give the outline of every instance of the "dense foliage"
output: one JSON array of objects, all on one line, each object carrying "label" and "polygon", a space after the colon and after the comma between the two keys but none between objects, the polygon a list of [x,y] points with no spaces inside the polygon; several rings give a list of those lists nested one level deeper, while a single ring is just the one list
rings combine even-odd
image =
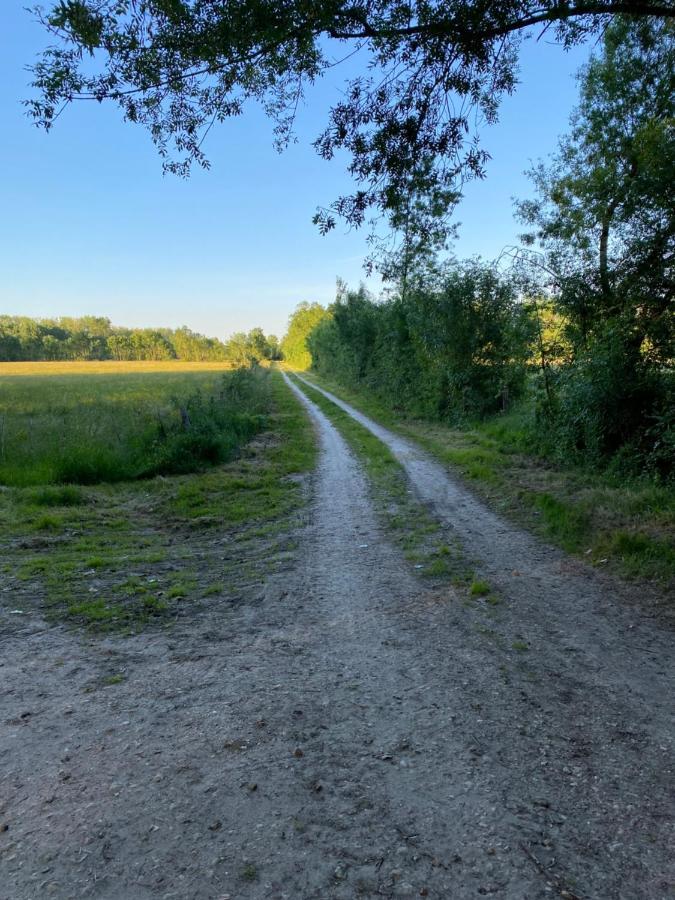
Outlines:
[{"label": "dense foliage", "polygon": [[453,265],[438,273],[425,259],[402,257],[398,295],[375,304],[363,291],[339,296],[329,319],[313,331],[308,341],[315,370],[352,386],[367,386],[381,398],[407,412],[454,421],[488,415],[508,406],[530,385],[528,445],[552,456],[668,478],[675,465],[675,207],[671,182],[675,164],[675,31],[669,22],[617,20],[606,30],[601,50],[580,73],[581,101],[559,152],[549,166],[538,166],[532,173],[537,196],[519,205],[520,217],[532,227],[508,277],[478,263]]},{"label": "dense foliage", "polygon": [[195,333],[185,326],[178,329],[135,329],[114,327],[108,318],[98,317],[66,318],[34,320],[24,316],[0,316],[0,361],[141,360],[229,361],[237,365],[246,365],[256,361],[279,358],[278,340],[273,336],[266,337],[260,328],[254,328],[247,334],[239,333],[232,336],[226,343]]},{"label": "dense foliage", "polygon": [[301,302],[296,308],[289,320],[288,329],[281,343],[281,352],[286,363],[294,369],[307,369],[311,364],[311,356],[307,344],[307,339],[314,329],[327,315],[326,310],[318,303]]},{"label": "dense foliage", "polygon": [[33,71],[37,96],[30,104],[35,119],[48,128],[73,100],[111,101],[119,105],[126,120],[146,125],[171,169],[184,173],[193,160],[206,165],[202,141],[214,123],[242,114],[247,100],[259,101],[275,122],[278,144],[286,144],[292,132],[295,113],[308,87],[338,63],[358,53],[361,73],[347,81],[337,103],[328,111],[326,128],[314,143],[318,153],[328,160],[346,150],[356,189],[314,217],[324,231],[334,227],[336,216],[360,226],[373,209],[396,225],[412,191],[419,198],[416,225],[422,237],[445,214],[464,178],[481,176],[487,155],[477,144],[476,123],[496,120],[500,97],[515,88],[520,44],[528,32],[545,33],[568,46],[603,30],[617,14],[667,19],[675,16],[673,0],[500,0],[332,0],[318,3],[299,0],[53,0],[38,14],[52,41]]},{"label": "dense foliage", "polygon": [[665,471],[672,466],[675,453],[673,375],[675,355],[675,206],[671,181],[675,166],[675,30],[669,23],[617,21],[605,34],[602,50],[581,73],[581,100],[572,122],[573,127],[550,166],[539,166],[533,173],[537,197],[520,205],[521,218],[534,229],[526,240],[539,243],[542,255],[523,254],[525,274],[550,290],[557,308],[566,320],[571,353],[569,364],[551,372],[550,391],[541,405],[553,442],[562,452],[600,459],[616,455],[649,459],[654,467]]},{"label": "dense foliage", "polygon": [[457,421],[505,409],[522,394],[525,382],[525,363],[530,355],[533,329],[530,309],[519,302],[514,281],[500,276],[493,268],[475,261],[440,273],[425,283],[419,280],[403,294],[377,303],[363,291],[342,293],[330,310],[331,314],[315,328],[308,340],[315,371],[353,386],[365,386],[389,404],[409,414]]}]

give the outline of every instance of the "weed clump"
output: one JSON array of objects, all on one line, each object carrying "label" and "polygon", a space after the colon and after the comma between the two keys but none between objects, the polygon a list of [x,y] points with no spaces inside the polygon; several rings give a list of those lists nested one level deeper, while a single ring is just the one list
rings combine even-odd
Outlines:
[{"label": "weed clump", "polygon": [[487,596],[490,592],[490,586],[488,582],[483,580],[474,580],[470,587],[470,595],[473,597],[482,597]]},{"label": "weed clump", "polygon": [[217,396],[206,397],[201,393],[195,393],[179,406],[180,418],[171,428],[162,427],[152,443],[149,464],[144,473],[148,475],[188,474],[206,467],[225,462],[233,458],[242,446],[263,428],[266,420],[263,415],[235,408],[231,393],[223,391]]},{"label": "weed clump", "polygon": [[72,484],[50,487],[48,486],[36,489],[28,493],[26,498],[32,505],[47,507],[70,507],[82,505],[87,502],[86,496],[80,488]]}]

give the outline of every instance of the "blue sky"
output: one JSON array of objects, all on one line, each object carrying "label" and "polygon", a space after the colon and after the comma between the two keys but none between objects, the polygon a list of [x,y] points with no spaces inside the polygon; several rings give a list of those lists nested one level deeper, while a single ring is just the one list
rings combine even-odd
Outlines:
[{"label": "blue sky", "polygon": [[[211,171],[196,170],[188,181],[164,175],[155,149],[143,128],[123,124],[116,108],[90,104],[69,108],[48,136],[29,122],[20,101],[29,94],[26,68],[44,42],[42,32],[23,8],[23,0],[5,0],[3,43],[0,59],[0,114],[3,124],[0,173],[0,265],[2,272],[0,312],[36,316],[104,314],[120,325],[185,325],[217,337],[260,324],[267,332],[283,334],[289,313],[300,300],[332,301],[337,275],[355,287],[363,278],[362,261],[367,251],[364,233],[348,233],[342,228],[322,238],[310,221],[314,210],[350,187],[341,165],[319,160],[311,146],[339,85],[322,83],[300,115],[297,143],[281,156],[273,150],[271,125],[257,108],[211,133],[206,149],[212,163]],[[511,198],[527,196],[530,189],[523,172],[531,162],[552,152],[576,101],[575,72],[587,57],[589,48],[562,49],[529,41],[521,60],[521,87],[502,106],[499,125],[483,131],[483,144],[492,154],[485,181],[468,185],[456,218],[462,223],[456,255],[494,257],[519,234]]]}]

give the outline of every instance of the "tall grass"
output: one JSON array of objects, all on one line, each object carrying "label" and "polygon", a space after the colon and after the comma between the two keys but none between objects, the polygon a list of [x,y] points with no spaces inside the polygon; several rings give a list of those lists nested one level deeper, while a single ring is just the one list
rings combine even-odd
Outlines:
[{"label": "tall grass", "polygon": [[[48,617],[99,631],[126,631],[166,624],[176,616],[195,615],[203,603],[225,604],[259,596],[259,585],[271,572],[280,571],[295,551],[292,533],[298,521],[296,515],[308,497],[306,476],[313,468],[316,454],[315,439],[303,408],[275,370],[232,372],[224,382],[215,381],[211,393],[204,387],[197,395],[194,380],[188,383],[187,413],[197,431],[200,417],[199,404],[211,416],[210,404],[244,417],[256,427],[264,421],[266,434],[244,453],[233,451],[230,433],[221,427],[226,415],[216,408],[216,429],[232,459],[213,467],[201,458],[196,461],[200,471],[166,477],[91,486],[48,484],[0,489],[0,553],[4,593],[0,593],[0,606],[11,603],[12,609],[40,609]],[[157,467],[160,452],[165,465],[171,433],[150,444],[146,462]],[[173,420],[179,439],[184,432],[180,412]],[[187,459],[183,447],[176,457],[182,467]],[[238,430],[238,440],[250,431]]]},{"label": "tall grass", "polygon": [[11,486],[86,484],[130,480],[158,474],[187,473],[231,458],[263,425],[268,387],[264,370],[224,372],[212,367],[143,369],[118,365],[113,374],[80,374],[63,374],[61,369],[42,375],[37,364],[31,364],[35,373],[0,378],[0,484]]}]

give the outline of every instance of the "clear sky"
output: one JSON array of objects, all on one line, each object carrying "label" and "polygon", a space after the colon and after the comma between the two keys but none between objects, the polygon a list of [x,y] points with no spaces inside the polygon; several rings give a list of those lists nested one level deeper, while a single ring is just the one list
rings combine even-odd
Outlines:
[{"label": "clear sky", "polygon": [[[339,229],[322,238],[310,221],[317,204],[326,205],[351,185],[339,164],[320,161],[311,146],[338,85],[323,83],[311,96],[299,119],[298,143],[281,156],[273,150],[271,125],[257,108],[213,131],[205,147],[213,165],[210,171],[196,170],[188,181],[164,175],[155,149],[143,128],[124,124],[116,107],[87,103],[68,109],[48,136],[27,120],[21,102],[29,93],[26,68],[44,43],[44,34],[23,8],[25,0],[4,0],[0,61],[0,112],[3,134],[0,144],[0,269],[0,312],[36,316],[102,314],[121,326],[181,325],[219,337],[260,324],[267,333],[283,334],[289,313],[300,300],[332,301],[337,275],[355,287],[363,277],[361,266],[366,252],[365,235]],[[521,83],[515,95],[504,102],[498,125],[483,132],[483,144],[492,154],[487,180],[468,186],[457,217],[462,223],[456,255],[494,257],[519,234],[511,198],[527,196],[530,188],[522,170],[555,149],[557,137],[565,131],[577,92],[574,74],[590,52],[582,47],[567,53],[556,46],[529,41],[521,61]]]}]

